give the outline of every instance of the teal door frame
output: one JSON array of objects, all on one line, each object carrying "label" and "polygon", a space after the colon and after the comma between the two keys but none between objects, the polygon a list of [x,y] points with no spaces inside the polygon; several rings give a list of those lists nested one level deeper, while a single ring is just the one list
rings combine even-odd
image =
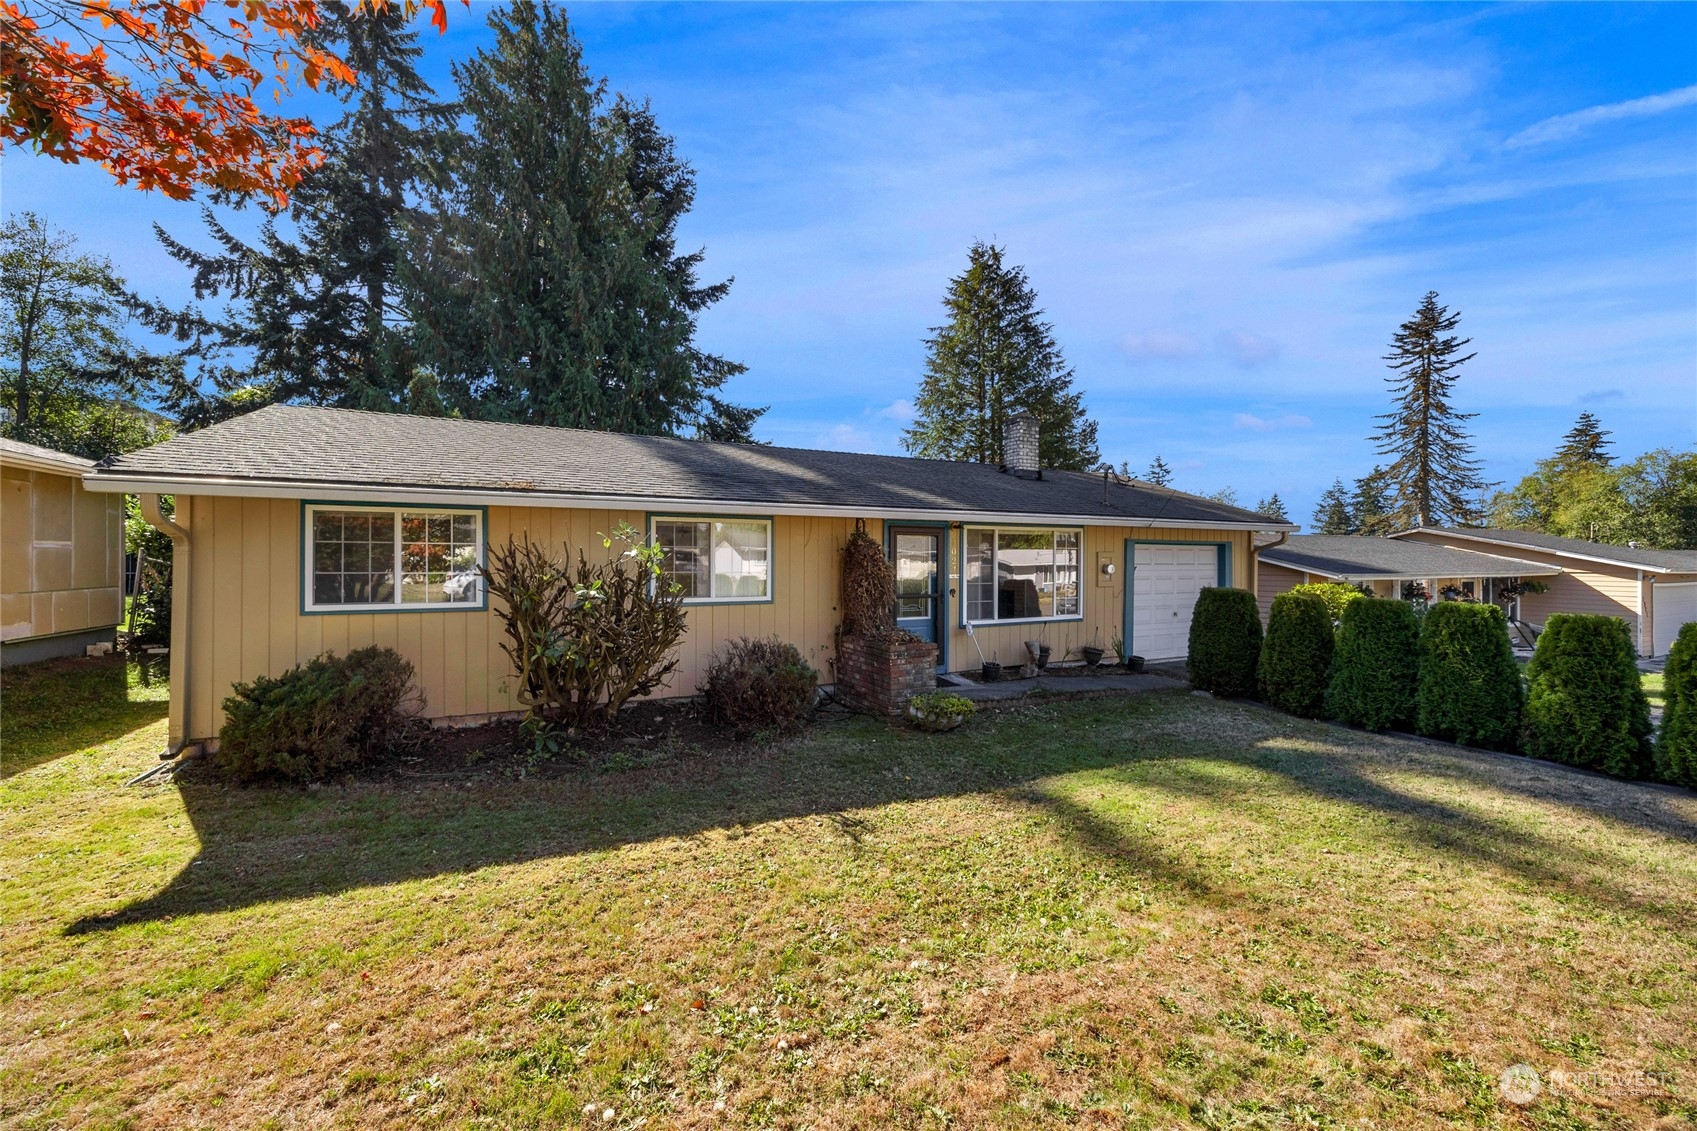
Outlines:
[{"label": "teal door frame", "polygon": [[1135,573],[1135,549],[1137,545],[1212,546],[1217,547],[1217,587],[1230,588],[1233,575],[1232,542],[1127,538],[1124,543],[1124,585],[1122,609],[1122,635],[1128,649],[1134,649],[1133,621]]},{"label": "teal door frame", "polygon": [[933,604],[938,650],[938,671],[947,673],[949,649],[948,637],[952,622],[949,614],[950,596],[949,582],[950,544],[951,530],[947,523],[895,522],[886,521],[884,525],[884,541],[887,560],[894,561],[894,537],[897,532],[908,531],[937,535],[939,554],[937,570],[937,589]]}]

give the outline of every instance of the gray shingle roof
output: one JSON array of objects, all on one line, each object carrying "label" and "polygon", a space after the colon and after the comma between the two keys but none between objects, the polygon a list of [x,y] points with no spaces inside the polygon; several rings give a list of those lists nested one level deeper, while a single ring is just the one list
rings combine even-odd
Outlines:
[{"label": "gray shingle roof", "polygon": [[1351,580],[1474,577],[1550,576],[1561,572],[1558,568],[1486,553],[1446,548],[1415,541],[1344,535],[1293,535],[1282,545],[1262,550],[1261,558],[1264,562]]},{"label": "gray shingle roof", "polygon": [[73,454],[6,438],[0,438],[0,460],[11,456],[13,461],[57,465],[68,470],[75,468],[92,469],[95,462]]},{"label": "gray shingle roof", "polygon": [[233,483],[381,487],[510,493],[516,506],[529,494],[630,499],[635,504],[693,505],[715,502],[779,506],[1046,516],[1099,522],[1150,521],[1277,529],[1287,525],[1247,510],[1137,482],[1105,486],[1100,474],[1048,471],[1040,481],[1003,473],[996,466],[898,457],[640,436],[534,426],[293,406],[273,406],[100,463],[95,477],[143,480],[189,489],[181,480],[212,479]]},{"label": "gray shingle roof", "polygon": [[1512,552],[1512,547],[1520,546],[1552,552],[1569,554],[1628,565],[1678,573],[1697,572],[1697,550],[1664,550],[1606,544],[1527,531],[1498,528],[1465,528],[1431,527],[1430,531],[1461,538],[1478,539],[1495,547],[1498,552]]}]

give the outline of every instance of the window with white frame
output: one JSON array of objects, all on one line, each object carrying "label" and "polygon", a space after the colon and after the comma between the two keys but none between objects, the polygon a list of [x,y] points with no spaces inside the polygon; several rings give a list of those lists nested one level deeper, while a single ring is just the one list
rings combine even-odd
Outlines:
[{"label": "window with white frame", "polygon": [[305,606],[308,611],[376,611],[450,609],[480,606],[482,600],[483,526],[481,511],[432,508],[367,507],[311,504],[306,507]]},{"label": "window with white frame", "polygon": [[1082,615],[1080,575],[1081,531],[1075,530],[967,528],[963,540],[965,615],[969,623],[1074,618]]},{"label": "window with white frame", "polygon": [[662,570],[665,581],[678,585],[687,603],[758,601],[771,600],[772,521],[765,519],[709,519],[686,517],[664,517],[652,519],[652,538],[664,551]]}]

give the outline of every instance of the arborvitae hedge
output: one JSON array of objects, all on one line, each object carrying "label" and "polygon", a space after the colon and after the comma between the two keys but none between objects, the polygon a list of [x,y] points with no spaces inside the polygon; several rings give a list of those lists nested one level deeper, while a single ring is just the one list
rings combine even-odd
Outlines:
[{"label": "arborvitae hedge", "polygon": [[1649,777],[1654,769],[1649,712],[1635,660],[1635,651],[1627,623],[1614,617],[1583,614],[1554,614],[1549,618],[1527,672],[1529,687],[1522,738],[1523,751],[1535,756],[1596,769],[1624,778]]},{"label": "arborvitae hedge", "polygon": [[1451,741],[1500,750],[1514,749],[1524,697],[1521,675],[1513,656],[1503,611],[1496,605],[1446,601],[1430,606],[1421,627],[1416,726],[1418,733]]},{"label": "arborvitae hedge", "polygon": [[1256,689],[1257,669],[1262,640],[1262,628],[1254,595],[1246,590],[1231,588],[1206,588],[1201,591],[1194,609],[1189,636],[1188,666],[1193,687],[1218,695],[1231,696],[1254,696]]},{"label": "arborvitae hedge", "polygon": [[1697,621],[1683,626],[1668,656],[1664,674],[1664,712],[1656,750],[1657,773],[1665,780],[1697,788]]},{"label": "arborvitae hedge", "polygon": [[1294,591],[1275,596],[1259,660],[1258,683],[1261,699],[1269,705],[1302,717],[1316,717],[1321,713],[1334,646],[1333,618],[1324,600],[1316,594]]},{"label": "arborvitae hedge", "polygon": [[1334,625],[1341,620],[1344,611],[1349,604],[1363,599],[1366,595],[1356,586],[1344,583],[1312,583],[1293,587],[1289,592],[1317,596],[1324,602]]},{"label": "arborvitae hedge", "polygon": [[1387,598],[1365,598],[1348,604],[1342,617],[1324,707],[1327,715],[1376,731],[1411,727],[1415,719],[1420,627],[1413,609],[1407,601]]}]

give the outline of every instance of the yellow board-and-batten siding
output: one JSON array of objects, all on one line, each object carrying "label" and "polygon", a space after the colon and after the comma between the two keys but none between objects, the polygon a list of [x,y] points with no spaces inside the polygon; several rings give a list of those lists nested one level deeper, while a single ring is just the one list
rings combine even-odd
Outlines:
[{"label": "yellow board-and-batten siding", "polygon": [[[177,520],[189,533],[193,553],[190,584],[177,588],[173,648],[183,662],[184,696],[173,696],[172,741],[215,737],[222,721],[221,704],[234,683],[281,672],[326,651],[342,652],[372,644],[392,647],[413,663],[428,718],[473,718],[517,710],[501,621],[492,610],[396,612],[303,613],[302,503],[299,499],[177,495]],[[773,519],[772,601],[689,606],[677,671],[663,695],[692,695],[715,649],[739,637],[776,636],[797,646],[826,682],[833,680],[841,549],[854,529],[852,518],[780,515]],[[1081,572],[1084,619],[977,627],[978,646],[1016,665],[1027,638],[1049,642],[1056,661],[1086,644],[1106,645],[1122,630],[1126,540],[1231,543],[1233,584],[1248,586],[1250,536],[1245,532],[1084,526]],[[592,557],[605,553],[600,538],[622,522],[644,531],[650,511],[493,506],[487,509],[487,546],[528,538],[558,554],[566,546]],[[956,671],[978,666],[978,652],[960,624],[961,526],[951,527],[946,590],[954,589],[948,609],[949,666]],[[1098,584],[1103,560],[1116,565],[1111,584]],[[869,519],[868,533],[882,540],[884,523]],[[690,506],[684,512],[710,515],[711,506]],[[190,714],[178,717],[184,697]]]},{"label": "yellow board-and-batten siding", "polygon": [[116,627],[123,617],[123,496],[85,491],[78,474],[56,472],[8,463],[0,464],[0,609],[0,640],[9,643]]}]

